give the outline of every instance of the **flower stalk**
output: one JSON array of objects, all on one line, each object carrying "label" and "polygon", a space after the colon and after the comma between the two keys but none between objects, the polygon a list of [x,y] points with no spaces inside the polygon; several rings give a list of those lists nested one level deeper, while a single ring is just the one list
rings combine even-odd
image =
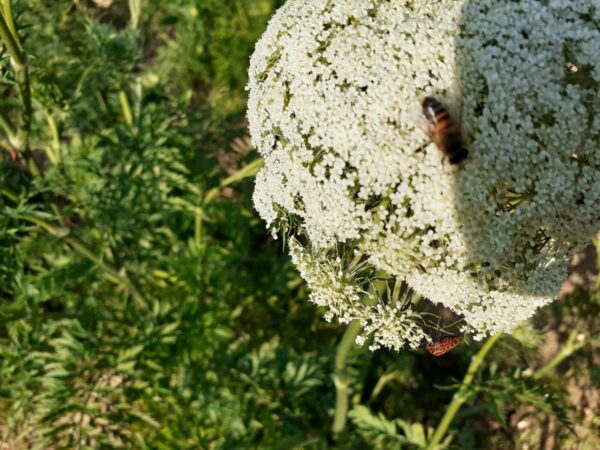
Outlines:
[{"label": "flower stalk", "polygon": [[470,365],[458,391],[454,396],[443,417],[427,446],[425,450],[435,450],[442,441],[455,416],[468,397],[468,390],[476,374],[488,353],[502,334],[498,333],[490,337],[485,343],[476,355],[472,357]]},{"label": "flower stalk", "polygon": [[349,380],[347,370],[347,360],[350,350],[355,343],[356,338],[361,330],[360,320],[353,320],[346,329],[338,346],[335,359],[334,381],[336,392],[336,403],[332,431],[334,436],[338,435],[345,429],[349,404]]},{"label": "flower stalk", "polygon": [[130,20],[130,27],[134,30],[138,28],[140,20],[142,8],[142,0],[129,0],[129,7],[131,19]]},{"label": "flower stalk", "polygon": [[[349,406],[349,379],[347,369],[348,357],[351,349],[356,343],[356,338],[363,330],[360,320],[356,319],[351,322],[345,331],[339,344],[336,353],[334,368],[334,381],[336,392],[336,404],[332,428],[332,432],[334,437],[338,436],[344,430],[346,425]],[[377,293],[380,287],[385,286],[385,281],[379,280],[372,283],[370,290],[363,296],[363,303],[369,306],[374,305],[377,301],[378,297]]]},{"label": "flower stalk", "polygon": [[565,344],[561,349],[549,362],[539,369],[533,374],[532,378],[538,380],[546,377],[553,372],[554,369],[563,361],[583,347],[586,343],[585,339],[580,337],[581,331],[580,332],[581,325],[577,324],[570,334]]},{"label": "flower stalk", "polygon": [[31,90],[27,57],[23,49],[13,21],[11,4],[10,0],[4,0],[2,3],[2,14],[0,14],[0,39],[4,45],[11,59],[11,64],[15,73],[23,109],[17,135],[13,137],[11,144],[16,150],[28,152],[28,141],[32,118]]},{"label": "flower stalk", "polygon": [[12,0],[0,0],[0,5],[2,9],[0,10],[0,14],[4,14],[3,15],[11,33],[16,36],[16,28],[13,19],[12,4]]},{"label": "flower stalk", "polygon": [[209,190],[204,197],[203,202],[205,206],[215,200],[224,188],[232,184],[247,178],[254,177],[263,166],[265,162],[261,159],[256,159],[238,170],[234,173],[220,182],[218,186]]},{"label": "flower stalk", "polygon": [[23,51],[17,34],[16,33],[12,16],[7,15],[12,12],[12,8],[10,6],[10,1],[6,0],[2,2],[3,7],[0,16],[0,38],[12,60],[13,65],[22,66],[26,66],[26,57]]}]

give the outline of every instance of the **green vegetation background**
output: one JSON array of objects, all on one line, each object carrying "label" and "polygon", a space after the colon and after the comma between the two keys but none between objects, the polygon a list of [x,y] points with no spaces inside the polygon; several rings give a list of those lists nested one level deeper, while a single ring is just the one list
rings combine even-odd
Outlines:
[{"label": "green vegetation background", "polygon": [[[245,82],[249,56],[278,0],[33,0],[14,2],[0,0],[5,21],[12,15],[27,58],[33,115],[29,128],[22,70],[4,46],[0,61],[0,449],[53,448],[243,449],[424,448],[481,344],[469,343],[441,358],[413,352],[398,353],[352,348],[348,361],[351,413],[344,431],[334,436],[330,432],[336,401],[333,360],[344,328],[323,321],[279,242],[271,239],[251,206],[252,178],[260,164],[245,131]],[[501,337],[471,383],[461,390],[467,403],[450,425],[448,449],[541,447],[551,441],[556,448],[599,448],[598,419],[588,411],[598,406],[598,294],[579,291],[547,309],[511,337]],[[555,348],[547,351],[547,335],[556,340]]]}]

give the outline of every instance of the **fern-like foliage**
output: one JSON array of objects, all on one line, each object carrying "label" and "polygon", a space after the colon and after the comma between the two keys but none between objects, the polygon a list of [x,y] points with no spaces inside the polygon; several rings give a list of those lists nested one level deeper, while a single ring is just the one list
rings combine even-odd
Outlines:
[{"label": "fern-like foliage", "polygon": [[[422,423],[411,423],[401,419],[389,420],[382,414],[375,415],[366,406],[357,406],[348,414],[356,426],[359,434],[376,449],[425,449],[433,432],[433,428],[426,428]],[[444,441],[439,445],[435,447],[435,450],[442,450],[448,448],[452,439],[452,435],[448,435]]]}]

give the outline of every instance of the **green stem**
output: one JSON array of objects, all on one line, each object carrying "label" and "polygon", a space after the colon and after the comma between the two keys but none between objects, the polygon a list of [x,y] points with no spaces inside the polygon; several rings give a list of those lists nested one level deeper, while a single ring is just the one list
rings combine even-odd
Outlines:
[{"label": "green stem", "polygon": [[17,134],[17,143],[22,149],[29,150],[29,136],[31,127],[32,115],[31,92],[28,66],[23,66],[15,67],[19,89],[23,105],[23,112],[20,123],[19,130]]},{"label": "green stem", "polygon": [[27,64],[25,55],[19,43],[17,35],[12,32],[8,23],[12,23],[12,17],[5,16],[7,10],[4,10],[0,16],[0,39],[5,46],[8,53],[12,59],[14,64],[20,66],[24,66]]},{"label": "green stem", "polygon": [[46,110],[46,115],[47,121],[51,136],[51,143],[48,147],[47,153],[52,163],[52,164],[56,165],[60,162],[62,162],[61,154],[60,137],[56,123],[50,112]]},{"label": "green stem", "polygon": [[264,164],[262,159],[258,159],[243,167],[231,175],[220,182],[218,187],[209,190],[203,198],[202,205],[197,207],[195,211],[195,242],[200,243],[202,238],[203,218],[204,213],[202,207],[207,205],[216,199],[220,193],[222,189],[234,183],[250,177],[255,176]]},{"label": "green stem", "polygon": [[12,127],[8,118],[1,112],[0,113],[0,126],[5,132],[9,139],[10,140],[11,140],[13,136],[13,132]]},{"label": "green stem", "polygon": [[131,19],[130,22],[130,27],[134,30],[138,28],[141,15],[142,5],[142,0],[129,0],[129,7]]},{"label": "green stem", "polygon": [[467,399],[468,389],[487,354],[501,335],[501,332],[488,339],[476,355],[472,357],[470,365],[458,391],[454,396],[442,419],[427,446],[425,450],[434,450],[440,444],[459,409]]},{"label": "green stem", "polygon": [[219,186],[212,189],[207,192],[203,201],[205,205],[213,201],[219,194],[222,189],[234,183],[246,178],[255,176],[262,167],[264,163],[262,159],[258,159],[243,167],[231,175],[220,182]]},{"label": "green stem", "polygon": [[[18,150],[24,151],[26,158],[31,159],[29,148],[29,135],[31,126],[32,116],[31,88],[27,58],[22,48],[21,43],[15,29],[12,14],[10,0],[4,0],[3,5],[3,12],[0,16],[0,38],[11,58],[11,64],[16,75],[18,87],[23,107],[23,112],[21,118],[17,135],[11,143]],[[41,173],[41,167],[37,168]]]},{"label": "green stem", "polygon": [[133,124],[133,118],[130,106],[129,101],[125,92],[122,89],[119,93],[119,99],[121,106],[124,120],[127,125],[131,127]]},{"label": "green stem", "polygon": [[0,194],[1,194],[10,200],[16,203],[19,201],[18,196],[16,195],[12,192],[4,188],[0,188]]},{"label": "green stem", "polygon": [[552,358],[548,363],[534,373],[532,377],[533,379],[538,380],[547,376],[564,360],[580,349],[585,345],[585,341],[577,342],[577,337],[580,332],[580,324],[577,324],[571,332],[567,341],[559,353]]},{"label": "green stem", "polygon": [[2,13],[9,28],[14,37],[17,35],[16,28],[13,20],[12,5],[12,0],[0,0],[0,2],[2,5]]},{"label": "green stem", "polygon": [[350,324],[345,331],[337,349],[335,360],[334,382],[336,390],[336,404],[332,430],[333,434],[337,435],[343,431],[346,424],[349,401],[349,381],[347,371],[347,361],[348,355],[361,329],[360,321],[354,319]]},{"label": "green stem", "polygon": [[[336,353],[334,369],[334,383],[336,390],[336,404],[332,429],[332,433],[334,437],[338,436],[345,428],[349,406],[349,379],[347,371],[347,360],[350,351],[355,344],[356,338],[362,329],[361,325],[359,320],[353,320],[346,329],[338,346]],[[379,289],[386,285],[387,280],[379,280],[373,282],[369,291],[363,298],[363,302],[368,306],[376,304],[379,298]]]}]

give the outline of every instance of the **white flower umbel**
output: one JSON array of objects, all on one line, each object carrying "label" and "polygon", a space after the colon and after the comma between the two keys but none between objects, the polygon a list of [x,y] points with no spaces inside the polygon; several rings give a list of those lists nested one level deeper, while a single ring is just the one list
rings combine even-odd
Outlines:
[{"label": "white flower umbel", "polygon": [[[393,279],[405,280],[417,293],[460,314],[477,337],[509,329],[554,299],[566,271],[569,254],[597,232],[600,216],[600,11],[597,0],[548,1],[524,0],[414,0],[410,1],[360,0],[289,0],[273,17],[250,62],[248,116],[252,139],[266,162],[256,179],[255,206],[271,228],[302,237],[303,246],[292,239],[291,255],[313,291],[311,298],[343,322],[360,318],[366,334],[375,336],[375,344],[399,349],[405,340],[416,342],[414,310],[393,311],[384,300],[370,310],[357,298],[364,287],[349,283],[347,293],[341,279],[328,278],[320,268],[327,264],[314,255],[332,255],[326,251],[342,243],[363,255],[372,267]],[[445,163],[424,128],[420,105],[426,96],[435,96],[445,104],[458,123],[470,156],[458,166]]]},{"label": "white flower umbel", "polygon": [[[414,349],[430,339],[423,332],[419,315],[409,307],[406,296],[399,296],[399,286],[395,286],[396,294],[393,301],[388,304],[379,301],[374,303],[370,301],[377,291],[369,278],[365,278],[363,269],[365,265],[360,255],[354,257],[352,261],[347,261],[344,254],[340,255],[337,249],[308,251],[296,239],[292,238],[289,245],[291,256],[301,275],[312,288],[311,299],[314,303],[326,309],[325,318],[328,322],[335,316],[342,323],[348,323],[353,320],[360,320],[365,335],[373,335],[373,343],[369,346],[373,350],[384,346],[399,350],[406,341]],[[357,336],[357,343],[361,345],[365,342],[364,336]],[[368,291],[363,290],[364,284],[371,284]]]}]

